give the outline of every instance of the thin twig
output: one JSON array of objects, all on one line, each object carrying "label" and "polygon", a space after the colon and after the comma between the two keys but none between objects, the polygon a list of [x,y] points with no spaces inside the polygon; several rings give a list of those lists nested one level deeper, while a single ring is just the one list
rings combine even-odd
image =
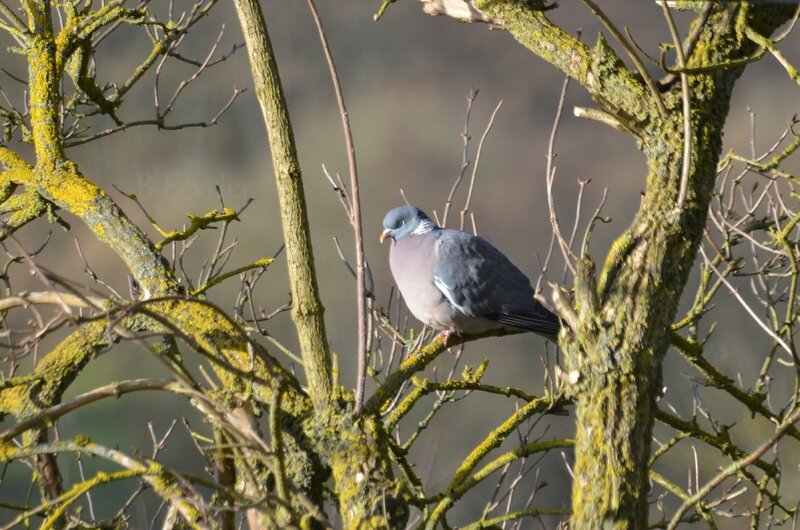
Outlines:
[{"label": "thin twig", "polygon": [[87,308],[103,310],[106,300],[98,297],[85,296],[55,291],[45,291],[41,292],[28,292],[0,299],[0,311],[6,311],[14,307],[27,306],[31,304],[40,304],[59,305],[63,309],[67,307]]},{"label": "thin twig", "polygon": [[[575,217],[572,230],[568,242],[568,247],[572,250],[579,225],[583,208],[583,199],[585,187],[591,182],[591,179],[578,179],[579,188],[576,203]],[[568,268],[566,264],[565,264],[562,276],[562,283],[566,283]],[[590,223],[595,219],[593,218]]]},{"label": "thin twig", "polygon": [[797,409],[794,413],[787,418],[778,428],[773,435],[753,452],[747,456],[730,464],[702,487],[698,489],[697,493],[688,498],[676,512],[667,527],[667,530],[674,530],[680,523],[683,516],[691,506],[696,504],[706,496],[715,488],[738,471],[747,467],[755,462],[778,442],[800,418],[800,409]]},{"label": "thin twig", "polygon": [[217,125],[223,114],[228,111],[237,98],[246,91],[246,87],[241,89],[234,87],[233,93],[229,99],[212,118],[207,121],[193,122],[189,122],[172,125],[165,124],[162,117],[158,117],[154,119],[147,119],[124,123],[122,125],[111,127],[92,135],[84,137],[73,137],[76,139],[64,143],[65,148],[78,146],[113,134],[126,131],[128,129],[141,126],[154,125],[159,129],[164,130],[178,130],[188,128],[205,128]]},{"label": "thin twig", "polygon": [[337,71],[320,17],[313,0],[307,1],[315,22],[331,76],[333,86],[340,112],[347,150],[351,193],[351,222],[354,232],[356,260],[357,289],[358,339],[357,357],[358,361],[357,374],[357,381],[354,407],[356,412],[360,411],[363,404],[367,362],[367,319],[371,317],[367,312],[365,273],[365,263],[359,186],[355,151],[349,119]]},{"label": "thin twig", "polygon": [[485,140],[492,128],[496,116],[503,102],[500,100],[491,115],[486,127],[479,141],[470,179],[470,183],[464,208],[460,214],[460,230],[464,230],[465,218],[470,206],[475,184],[477,172],[484,143]]},{"label": "thin twig", "polygon": [[691,99],[688,81],[688,76],[685,72],[686,64],[686,58],[684,52],[682,43],[669,7],[667,1],[661,3],[663,12],[672,37],[674,42],[680,69],[683,109],[683,122],[684,128],[682,170],[677,205],[678,211],[682,210],[685,202],[688,187],[688,183],[691,167],[692,141],[691,112]]},{"label": "thin twig", "polygon": [[473,104],[477,96],[479,91],[473,88],[467,98],[467,107],[465,117],[464,128],[461,135],[463,144],[462,161],[461,167],[458,175],[450,190],[446,200],[440,225],[442,228],[446,227],[449,211],[451,207],[454,195],[464,178],[467,169],[470,164],[469,155],[469,144],[471,137],[469,134],[469,123]]},{"label": "thin twig", "polygon": [[791,356],[793,356],[792,350],[784,341],[757,316],[753,310],[742,297],[738,291],[720,271],[714,266],[713,262],[709,259],[702,246],[698,247],[708,267],[715,273],[741,305],[757,324]]},{"label": "thin twig", "polygon": [[572,273],[575,274],[575,270],[573,262],[576,261],[576,257],[561,233],[555,209],[552,188],[555,171],[553,164],[556,155],[554,151],[558,128],[560,123],[567,91],[570,81],[570,77],[565,77],[560,94],[555,118],[548,143],[546,170],[546,184],[548,205],[551,225],[556,239],[558,243],[566,263]]},{"label": "thin twig", "polygon": [[[713,1],[707,1],[703,11],[693,24],[693,28],[687,40],[687,45],[684,51],[684,55],[687,63],[691,57],[709,18],[714,5]],[[676,77],[676,73],[670,73],[659,82],[663,87],[672,83]],[[626,32],[630,36],[626,27]],[[635,46],[635,41],[631,39]],[[687,70],[685,67],[681,70]]]}]

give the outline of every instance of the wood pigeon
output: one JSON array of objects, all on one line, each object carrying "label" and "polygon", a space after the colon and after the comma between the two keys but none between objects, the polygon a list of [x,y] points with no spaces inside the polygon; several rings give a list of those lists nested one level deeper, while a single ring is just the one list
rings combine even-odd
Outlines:
[{"label": "wood pigeon", "polygon": [[556,342],[561,319],[536,300],[529,279],[503,254],[483,238],[457,230],[438,227],[426,214],[413,205],[407,205],[393,209],[385,216],[380,241],[391,238],[390,265],[395,281],[411,313],[424,324],[442,331],[446,341],[452,333],[476,333],[499,328],[516,328],[534,332]]}]

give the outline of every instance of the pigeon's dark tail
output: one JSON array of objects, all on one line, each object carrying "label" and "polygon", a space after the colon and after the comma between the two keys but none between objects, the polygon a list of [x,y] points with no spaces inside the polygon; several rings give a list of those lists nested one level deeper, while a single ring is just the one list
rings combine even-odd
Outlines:
[{"label": "pigeon's dark tail", "polygon": [[525,311],[516,311],[513,313],[499,313],[488,317],[502,324],[513,327],[524,329],[538,334],[556,343],[561,324],[560,318],[556,315],[542,306],[540,306],[535,312]]}]

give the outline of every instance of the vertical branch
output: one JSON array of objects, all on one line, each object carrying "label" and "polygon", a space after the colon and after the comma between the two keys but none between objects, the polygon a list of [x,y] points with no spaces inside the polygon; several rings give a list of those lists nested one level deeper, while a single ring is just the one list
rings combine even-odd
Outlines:
[{"label": "vertical branch", "polygon": [[675,46],[680,72],[682,93],[684,134],[683,143],[683,154],[681,178],[677,203],[678,210],[682,209],[684,205],[687,191],[691,165],[692,143],[691,106],[691,100],[690,91],[688,83],[688,76],[685,72],[686,66],[686,58],[680,38],[678,34],[676,26],[667,2],[662,2],[661,5]]},{"label": "vertical branch", "polygon": [[556,212],[552,190],[555,172],[555,167],[552,165],[555,158],[555,146],[557,134],[560,123],[567,91],[570,79],[569,77],[565,77],[559,97],[556,114],[548,143],[547,159],[546,166],[546,179],[547,199],[551,225],[553,230],[554,237],[558,243],[565,261],[565,264],[574,275],[575,269],[573,262],[577,260],[569,245],[564,238],[561,232]]},{"label": "vertical branch", "polygon": [[56,109],[60,107],[59,80],[55,57],[56,45],[52,24],[49,2],[42,4],[30,2],[28,6],[29,23],[35,30],[35,35],[31,38],[28,53],[29,72],[30,108],[33,141],[37,158],[37,167],[53,171],[52,166],[63,159],[63,139],[60,133],[60,117]]},{"label": "vertical branch", "polygon": [[[50,453],[45,453],[36,456],[35,460],[38,480],[43,499],[49,501],[53,501],[59,498],[63,493],[63,482],[59,467],[54,454]],[[31,440],[35,438],[35,443],[44,444],[48,443],[48,434],[46,430],[43,429],[32,432]],[[62,525],[64,523],[63,518],[59,518]]]},{"label": "vertical branch", "polygon": [[366,304],[365,263],[363,244],[363,236],[357,166],[349,118],[335,65],[320,17],[313,0],[308,0],[308,4],[313,16],[319,35],[329,69],[340,113],[347,150],[351,192],[350,220],[354,231],[356,262],[358,337],[357,357],[358,361],[357,372],[357,381],[355,397],[355,408],[356,412],[360,411],[363,402],[367,360],[367,322],[368,316]]},{"label": "vertical branch", "polygon": [[256,92],[268,133],[278,191],[292,298],[292,316],[298,335],[310,395],[317,408],[327,403],[331,392],[331,358],[327,342],[323,318],[324,310],[320,300],[314,265],[302,178],[289,116],[276,62],[263,13],[257,0],[235,0],[235,5],[247,47]]},{"label": "vertical branch", "polygon": [[[227,441],[223,430],[215,426],[214,431],[214,438],[216,446],[213,457],[214,466],[215,480],[222,486],[226,488],[235,488],[236,482],[236,475],[235,460],[230,447],[226,447]],[[221,530],[236,530],[235,520],[236,512],[231,507],[232,505],[230,497],[222,499],[225,507],[230,509],[224,510],[220,513],[219,520]]]}]

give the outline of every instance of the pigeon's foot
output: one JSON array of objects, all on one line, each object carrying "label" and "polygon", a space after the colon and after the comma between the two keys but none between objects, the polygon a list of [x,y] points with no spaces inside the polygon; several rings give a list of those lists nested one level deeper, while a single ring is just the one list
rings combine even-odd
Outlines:
[{"label": "pigeon's foot", "polygon": [[451,330],[443,330],[438,334],[436,338],[442,337],[445,348],[447,348],[449,344],[451,337],[458,337],[459,333],[455,331]]}]

